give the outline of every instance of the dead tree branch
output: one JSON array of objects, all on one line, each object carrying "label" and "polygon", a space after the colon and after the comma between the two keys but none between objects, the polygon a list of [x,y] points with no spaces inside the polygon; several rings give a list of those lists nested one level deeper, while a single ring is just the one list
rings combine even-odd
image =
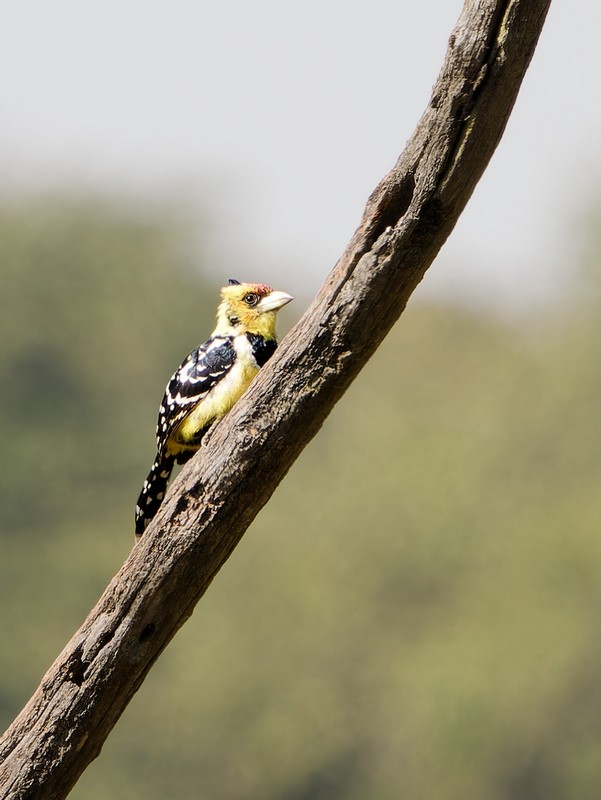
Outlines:
[{"label": "dead tree branch", "polygon": [[541,30],[551,0],[466,0],[428,107],[394,168],[372,193],[358,230],[316,299],[243,399],[217,427],[194,460],[181,473],[159,514],[88,617],[42,680],[40,687],[0,741],[0,798],[45,800],[65,797],[88,764],[98,755],[105,740],[156,659],[187,618],[260,509],[403,310],[408,299],[450,233],[499,142]]}]

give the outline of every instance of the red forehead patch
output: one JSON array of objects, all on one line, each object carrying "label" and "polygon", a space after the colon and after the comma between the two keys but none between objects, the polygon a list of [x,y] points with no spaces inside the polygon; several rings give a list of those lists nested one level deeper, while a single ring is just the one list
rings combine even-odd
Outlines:
[{"label": "red forehead patch", "polygon": [[259,295],[264,296],[269,294],[273,291],[271,287],[267,285],[263,284],[256,284],[256,291],[257,291]]}]

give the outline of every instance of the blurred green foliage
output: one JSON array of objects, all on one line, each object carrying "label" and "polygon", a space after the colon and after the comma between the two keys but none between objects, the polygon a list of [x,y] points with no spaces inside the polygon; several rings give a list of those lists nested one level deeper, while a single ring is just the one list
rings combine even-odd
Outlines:
[{"label": "blurred green foliage", "polygon": [[[160,659],[95,762],[70,795],[75,799],[358,800],[485,798],[489,800],[591,800],[601,795],[601,645],[597,634],[601,584],[600,332],[598,294],[586,303],[518,325],[450,308],[412,305],[256,521],[184,629]],[[132,543],[133,504],[154,452],[154,419],[165,381],[181,358],[211,330],[219,286],[195,272],[175,217],[91,201],[53,199],[0,207],[2,479],[0,483],[0,722],[8,725],[124,559]],[[592,241],[588,259],[599,259],[599,243]]]}]

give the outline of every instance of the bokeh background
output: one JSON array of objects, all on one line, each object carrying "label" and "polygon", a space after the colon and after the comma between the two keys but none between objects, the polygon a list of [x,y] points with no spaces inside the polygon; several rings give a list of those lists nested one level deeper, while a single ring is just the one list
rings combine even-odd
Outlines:
[{"label": "bokeh background", "polygon": [[[600,599],[601,210],[598,193],[601,83],[596,40],[601,12],[594,0],[556,1],[502,144],[454,233],[391,334],[281,485],[186,625],[161,658],[95,761],[70,795],[79,799],[331,800],[486,797],[490,800],[591,799],[601,795]],[[229,277],[267,281],[297,298],[280,316],[282,334],[301,314],[352,234],[368,194],[395,159],[425,106],[461,3],[452,1],[284,4],[266,0],[208,5],[189,2],[3,0],[0,4],[0,312],[0,427],[3,446],[0,505],[0,725],[7,726],[130,551],[134,502],[152,457],[157,408],[166,380],[184,355],[211,331],[219,286]]]}]

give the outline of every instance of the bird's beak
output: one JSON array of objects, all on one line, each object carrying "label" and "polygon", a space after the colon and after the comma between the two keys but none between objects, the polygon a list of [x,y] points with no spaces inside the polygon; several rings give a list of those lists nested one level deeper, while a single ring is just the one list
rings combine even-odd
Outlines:
[{"label": "bird's beak", "polygon": [[291,295],[281,291],[272,291],[260,301],[257,307],[261,312],[276,311],[294,299]]}]

